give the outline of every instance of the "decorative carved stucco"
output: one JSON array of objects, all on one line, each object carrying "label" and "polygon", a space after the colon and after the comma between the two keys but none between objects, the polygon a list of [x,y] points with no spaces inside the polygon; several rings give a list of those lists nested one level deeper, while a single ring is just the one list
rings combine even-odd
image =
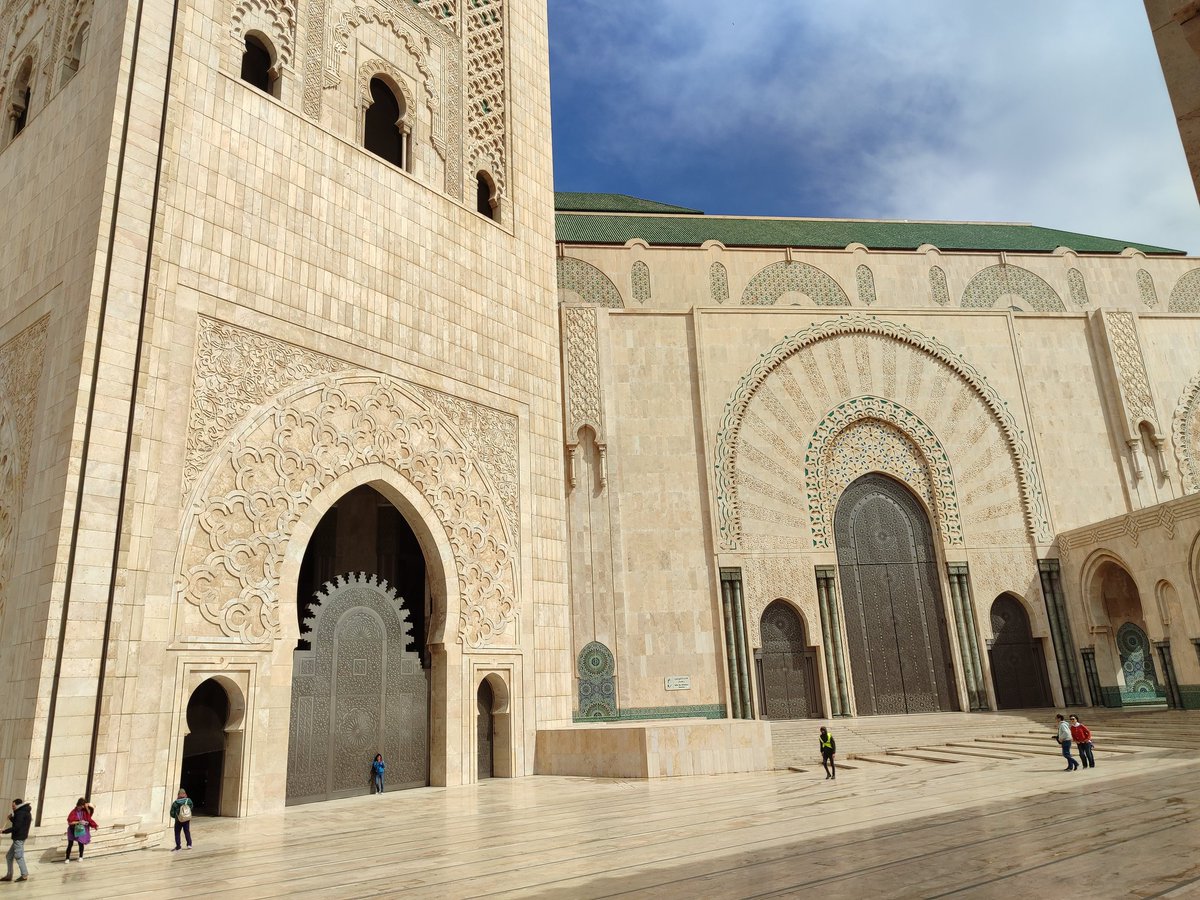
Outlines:
[{"label": "decorative carved stucco", "polygon": [[[720,548],[727,550],[777,550],[803,546],[808,522],[809,493],[805,480],[806,460],[800,448],[807,446],[825,415],[821,411],[872,392],[868,387],[883,373],[884,382],[894,384],[909,412],[927,425],[953,465],[955,494],[959,499],[964,542],[969,546],[1016,546],[1032,538],[1048,544],[1052,537],[1040,474],[1033,454],[1006,403],[974,367],[933,338],[902,325],[864,316],[847,316],[818,323],[790,336],[761,356],[730,396],[716,441],[716,493]],[[866,363],[859,362],[855,338],[868,339]]]},{"label": "decorative carved stucco", "polygon": [[[23,3],[9,2],[0,13],[0,101],[0,109],[8,110],[11,82],[19,76],[19,68],[28,59],[33,61],[34,82],[32,86],[36,96],[43,101],[49,97],[52,79],[37,76],[47,74],[39,66],[39,60],[52,56],[53,47],[52,6],[50,0],[27,0]],[[7,125],[7,113],[2,119]]]},{"label": "decorative carved stucco", "polygon": [[457,428],[479,465],[494,485],[501,499],[510,530],[516,545],[520,533],[519,428],[517,417],[473,402],[428,388],[417,388],[422,396]]},{"label": "decorative carved stucco", "polygon": [[610,308],[623,308],[624,305],[617,287],[605,273],[590,263],[571,257],[559,257],[556,262],[557,276],[557,284],[560,294],[560,300],[564,299],[561,294],[568,291],[577,294],[583,301]]},{"label": "decorative carved stucco", "polygon": [[1158,306],[1158,298],[1153,278],[1149,272],[1140,268],[1136,274],[1136,278],[1142,303],[1148,308],[1152,309]]},{"label": "decorative carved stucco", "polygon": [[631,295],[638,303],[642,304],[651,299],[651,284],[649,268],[645,262],[639,260],[634,262],[631,267],[630,277],[631,287]]},{"label": "decorative carved stucco", "polygon": [[864,305],[873,305],[876,301],[876,293],[873,275],[869,267],[865,265],[859,265],[856,270],[856,283],[859,302]]},{"label": "decorative carved stucco", "polygon": [[714,261],[710,266],[710,294],[714,302],[722,304],[728,300],[730,295],[729,291],[728,274],[726,268],[722,263]]},{"label": "decorative carved stucco", "polygon": [[1105,310],[1103,314],[1111,353],[1121,392],[1130,436],[1137,436],[1140,423],[1145,420],[1153,426],[1155,434],[1161,434],[1150,385],[1141,350],[1134,313],[1122,310]]},{"label": "decorative carved stucco", "polygon": [[345,362],[300,348],[273,338],[205,317],[199,317],[197,339],[184,467],[184,492],[189,491],[213,453],[248,411],[284,389],[312,377],[350,368]]},{"label": "decorative carved stucco", "polygon": [[45,316],[0,347],[0,616],[5,608],[16,547],[17,530],[29,466],[49,318]]},{"label": "decorative carved stucco", "polygon": [[499,494],[459,432],[420,394],[383,375],[329,375],[286,392],[234,430],[203,474],[185,524],[178,595],[220,633],[249,645],[267,644],[280,635],[279,575],[292,533],[314,499],[336,478],[361,466],[382,463],[410,482],[432,507],[452,551],[460,589],[459,641],[473,648],[488,646],[516,615],[517,558]]},{"label": "decorative carved stucco", "polygon": [[947,306],[951,303],[946,275],[943,269],[937,266],[930,267],[929,275],[931,295],[934,302],[941,306]]},{"label": "decorative carved stucco", "polygon": [[850,302],[844,291],[833,278],[823,271],[807,263],[796,261],[782,261],[767,266],[754,275],[747,285],[742,298],[742,305],[774,305],[786,293],[799,293],[810,298],[816,306],[849,306]]},{"label": "decorative carved stucco", "polygon": [[877,397],[859,397],[845,402],[830,412],[817,427],[805,454],[805,478],[813,547],[828,548],[831,544],[837,503],[844,489],[862,475],[877,471],[893,475],[914,490],[932,513],[946,546],[962,546],[963,535],[953,473],[945,451],[931,429],[913,413],[893,401]]},{"label": "decorative carved stucco", "polygon": [[747,557],[742,560],[743,588],[746,605],[746,623],[751,647],[761,647],[761,621],[766,608],[774,601],[780,599],[790,600],[801,609],[812,610],[817,608],[816,584],[813,565],[806,554],[796,553],[781,556]]},{"label": "decorative carved stucco", "polygon": [[603,413],[599,379],[598,338],[598,310],[591,306],[569,306],[563,308],[566,381],[566,408],[564,418],[567,427],[566,442],[572,445],[576,440],[580,429],[587,425],[595,432],[599,441],[604,441]]},{"label": "decorative carved stucco", "polygon": [[1084,277],[1078,268],[1071,268],[1068,272],[1068,284],[1072,300],[1075,305],[1081,308],[1087,308],[1090,304],[1089,298]]},{"label": "decorative carved stucco", "polygon": [[293,63],[296,28],[296,17],[295,4],[290,0],[239,0],[234,6],[230,21],[230,36],[239,59],[247,34],[253,31],[260,31],[270,39],[276,52],[276,65],[289,69]]},{"label": "decorative carved stucco", "polygon": [[1188,493],[1200,492],[1200,372],[1184,387],[1173,417],[1172,426],[1172,434],[1176,457],[1179,462],[1184,491]]},{"label": "decorative carved stucco", "polygon": [[993,308],[1002,297],[1008,295],[1018,296],[1036,310],[1042,312],[1065,312],[1065,307],[1056,291],[1044,280],[1032,272],[1019,266],[1001,264],[986,268],[972,277],[965,288],[961,304],[962,308]]},{"label": "decorative carved stucco", "polygon": [[1200,312],[1200,267],[1188,271],[1177,281],[1170,294],[1168,308],[1172,312],[1186,312],[1195,313]]},{"label": "decorative carved stucco", "polygon": [[507,169],[507,78],[506,11],[503,0],[469,0],[465,7],[467,59],[467,137],[469,144],[467,156],[469,182],[474,183],[477,172],[486,171],[492,178],[497,199],[507,197],[508,174]]}]

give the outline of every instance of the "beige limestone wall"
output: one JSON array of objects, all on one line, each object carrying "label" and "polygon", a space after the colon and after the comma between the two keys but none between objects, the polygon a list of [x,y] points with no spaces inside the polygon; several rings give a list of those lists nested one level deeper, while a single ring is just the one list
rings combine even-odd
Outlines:
[{"label": "beige limestone wall", "polygon": [[[353,3],[325,8],[330,23],[349,16],[348,59],[387,55],[413,75],[405,37],[424,30],[438,55],[418,119],[439,105],[448,121],[417,123],[418,154],[412,178],[362,150],[351,111],[358,97],[357,77],[326,86],[320,42],[308,30],[310,3],[283,20],[231,22],[228,2],[147,5],[135,70],[131,58],[133,4],[96,25],[93,50],[113,69],[133,70],[134,101],[76,564],[71,578],[61,569],[69,540],[57,541],[60,571],[40,578],[73,585],[45,807],[62,806],[84,790],[109,585],[114,585],[109,645],[92,799],[107,817],[161,819],[178,782],[183,710],[194,686],[216,674],[244,715],[230,727],[241,784],[228,786],[229,808],[242,814],[280,804],[286,760],[291,649],[295,641],[294,588],[287,594],[314,519],[352,484],[338,480],[293,533],[276,532],[281,566],[277,635],[256,643],[219,628],[203,634],[185,625],[193,606],[180,579],[197,513],[213,497],[210,458],[216,472],[274,393],[338,373],[385,380],[464,451],[491,504],[484,515],[501,540],[504,580],[462,654],[458,634],[477,626],[444,613],[448,649],[436,652],[435,780],[474,779],[474,688],[485,677],[500,678],[509,692],[499,713],[512,733],[500,771],[529,772],[537,723],[568,722],[571,666],[564,575],[559,368],[553,278],[545,8],[525,0],[493,6],[505,15],[487,21],[464,6],[453,23],[439,23],[423,7],[405,9],[405,23],[385,25],[372,16],[359,43]],[[291,56],[279,59],[283,83],[277,100],[243,85],[237,78],[236,29],[281,27],[291,37]],[[375,472],[403,510],[423,517],[428,554],[454,569],[461,563],[400,472]],[[499,223],[474,212],[473,171],[487,169],[499,190]],[[81,334],[60,340],[68,367],[78,367],[83,324],[94,342],[101,322],[76,316]],[[62,233],[55,213],[18,249],[23,259]],[[123,106],[100,89],[82,98],[72,137],[86,108],[117,116]],[[432,588],[446,600],[476,590],[471,569]],[[35,644],[44,679],[54,669],[39,629],[13,629]],[[47,520],[73,488],[47,483]],[[85,408],[72,397],[62,423],[82,430]],[[31,148],[45,113],[4,155]],[[463,116],[461,88],[490,92]],[[143,261],[153,211],[156,230],[149,273]],[[136,371],[134,434],[125,434]],[[15,718],[30,722],[36,686]],[[5,729],[23,757],[30,737]],[[34,721],[33,772],[45,706]],[[155,206],[155,169],[162,147],[162,182]],[[101,183],[79,186],[98,205]],[[119,531],[122,552],[113,571],[113,546]],[[66,435],[46,443],[66,453]]]},{"label": "beige limestone wall", "polygon": [[[4,542],[0,675],[7,687],[0,701],[0,796],[38,799],[47,733],[45,714],[57,670],[63,677],[58,709],[74,722],[57,730],[51,756],[75,763],[86,754],[95,707],[95,692],[88,693],[86,672],[95,672],[95,649],[84,640],[64,642],[61,667],[56,670],[64,597],[64,579],[83,435],[83,402],[89,387],[105,247],[109,230],[115,174],[108,162],[120,135],[120,117],[114,102],[125,22],[121,10],[106,5],[97,15],[85,8],[74,22],[64,18],[66,4],[5,4],[0,7],[0,46],[4,46],[0,90],[6,110],[16,88],[15,77],[28,58],[36,58],[28,125],[15,139],[6,115],[0,137],[0,201],[6,211],[6,238],[0,250],[0,337],[3,346],[3,418],[11,428],[4,503],[11,527]],[[81,581],[96,581],[93,565],[105,555],[104,547],[83,545],[76,557]],[[91,619],[97,614],[85,588],[72,597],[72,618]],[[86,52],[76,66],[72,36],[82,20],[90,24]],[[50,790],[45,808],[47,816],[64,809]],[[82,791],[81,778],[60,783],[63,794]]]}]

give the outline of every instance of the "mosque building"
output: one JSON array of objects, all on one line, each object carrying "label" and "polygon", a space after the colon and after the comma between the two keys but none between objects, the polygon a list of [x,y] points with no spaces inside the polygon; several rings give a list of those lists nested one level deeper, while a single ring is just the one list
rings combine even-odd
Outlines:
[{"label": "mosque building", "polygon": [[204,813],[237,816],[367,792],[373,754],[386,757],[388,789],[545,774],[654,776],[771,768],[771,720],[1063,706],[1200,706],[1200,260],[1173,249],[1022,224],[727,217],[629,196],[552,192],[546,4],[537,0],[1,0],[0,201],[6,223],[0,256],[0,797],[33,799],[39,825],[87,794],[108,819],[152,833],[183,783]]}]

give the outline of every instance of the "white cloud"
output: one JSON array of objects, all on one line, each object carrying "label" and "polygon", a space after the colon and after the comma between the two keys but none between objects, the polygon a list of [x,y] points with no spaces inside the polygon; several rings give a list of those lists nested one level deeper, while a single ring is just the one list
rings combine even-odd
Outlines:
[{"label": "white cloud", "polygon": [[[938,0],[909,5],[877,0],[842,0],[835,6],[813,0],[742,0],[737,5],[709,0],[663,0],[634,3],[611,0],[551,0],[555,37],[555,77],[593,82],[593,114],[609,123],[589,148],[597,159],[618,160],[630,170],[669,182],[673,166],[709,166],[712,189],[822,197],[827,208],[730,209],[729,194],[699,206],[714,211],[1020,221],[1200,252],[1200,216],[1143,8],[1137,3],[1017,0],[1002,4]],[[583,33],[571,36],[572,21],[587,22]]]}]

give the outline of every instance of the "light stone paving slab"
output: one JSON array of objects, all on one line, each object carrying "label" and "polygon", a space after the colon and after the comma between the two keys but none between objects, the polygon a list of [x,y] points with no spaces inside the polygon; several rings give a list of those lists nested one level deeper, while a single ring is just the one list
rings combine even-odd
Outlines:
[{"label": "light stone paving slab", "polygon": [[303,806],[243,819],[196,819],[193,826],[196,850],[171,853],[169,847],[67,864],[34,862],[29,883],[3,886],[5,895],[28,897],[178,897],[269,898],[301,895],[328,898],[389,897],[764,897],[1023,897],[1040,895],[1069,878],[1073,895],[1097,897],[1200,896],[1200,823],[1200,751],[1147,750],[1133,754],[1098,754],[1097,770],[1062,773],[1059,758],[963,761],[957,764],[856,769],[828,783],[817,764],[805,771],[633,781],[553,777],[495,780],[457,789],[428,788]]}]

